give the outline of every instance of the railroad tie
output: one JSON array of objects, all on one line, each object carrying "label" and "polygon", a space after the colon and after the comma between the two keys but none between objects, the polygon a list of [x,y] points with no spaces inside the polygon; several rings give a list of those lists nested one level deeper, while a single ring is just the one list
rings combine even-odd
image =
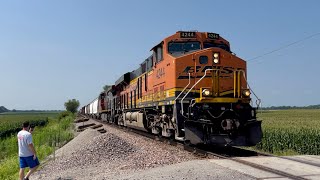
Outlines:
[{"label": "railroad tie", "polygon": [[100,124],[96,124],[98,125],[95,125],[90,128],[95,129],[102,127],[104,125]]},{"label": "railroad tie", "polygon": [[77,119],[73,122],[76,123],[77,123],[89,121],[89,119],[87,118],[81,118]]},{"label": "railroad tie", "polygon": [[84,125],[78,127],[78,129],[82,129],[92,126],[97,125],[95,123],[92,123]]},{"label": "railroad tie", "polygon": [[99,131],[101,133],[106,133],[106,130],[102,128],[103,129],[99,129],[96,131]]}]

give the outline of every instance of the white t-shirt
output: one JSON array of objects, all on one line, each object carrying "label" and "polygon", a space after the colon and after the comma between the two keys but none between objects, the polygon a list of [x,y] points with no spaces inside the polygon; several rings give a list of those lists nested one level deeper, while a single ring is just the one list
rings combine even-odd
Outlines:
[{"label": "white t-shirt", "polygon": [[29,149],[29,144],[32,144],[32,136],[30,132],[29,134],[29,132],[25,130],[21,130],[18,134],[17,136],[18,138],[19,155],[19,157],[26,157],[33,156],[33,154],[30,148]]}]

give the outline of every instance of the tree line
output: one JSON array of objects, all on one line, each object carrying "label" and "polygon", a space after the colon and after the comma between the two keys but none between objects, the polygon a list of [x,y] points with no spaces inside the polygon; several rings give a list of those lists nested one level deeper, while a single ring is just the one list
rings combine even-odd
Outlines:
[{"label": "tree line", "polygon": [[0,106],[0,113],[11,112],[27,113],[30,112],[60,112],[63,110],[18,110],[14,109],[10,110],[4,107],[5,106]]},{"label": "tree line", "polygon": [[277,106],[263,107],[259,109],[266,110],[279,110],[294,109],[320,109],[320,104],[316,105],[312,105],[304,106]]}]

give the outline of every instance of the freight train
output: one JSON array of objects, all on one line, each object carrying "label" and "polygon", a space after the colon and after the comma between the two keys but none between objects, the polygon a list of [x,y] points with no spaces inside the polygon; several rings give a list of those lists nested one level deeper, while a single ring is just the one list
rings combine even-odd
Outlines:
[{"label": "freight train", "polygon": [[110,88],[102,92],[90,103],[80,109],[80,113],[115,124],[144,131],[164,137],[172,138],[190,144],[197,145],[202,144],[232,146],[253,146],[260,142],[262,137],[261,122],[256,117],[257,107],[252,106],[251,92],[247,80],[247,75],[246,61],[238,57],[231,51],[229,42],[217,33],[190,31],[179,31],[164,39],[151,49],[152,55],[143,61],[137,69],[123,74]]}]

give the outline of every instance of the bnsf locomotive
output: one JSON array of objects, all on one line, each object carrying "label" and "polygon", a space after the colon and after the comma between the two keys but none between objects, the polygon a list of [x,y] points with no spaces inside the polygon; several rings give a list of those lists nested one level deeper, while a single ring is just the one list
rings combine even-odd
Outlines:
[{"label": "bnsf locomotive", "polygon": [[206,144],[240,146],[251,146],[260,142],[262,137],[261,122],[256,119],[256,109],[251,106],[250,90],[246,79],[246,62],[231,52],[229,42],[216,33],[202,32],[185,32],[179,31],[165,39],[151,49],[153,54],[142,62],[137,70],[123,74],[108,90],[103,92],[92,102],[80,110],[83,114],[119,125],[141,130],[193,144]]}]

